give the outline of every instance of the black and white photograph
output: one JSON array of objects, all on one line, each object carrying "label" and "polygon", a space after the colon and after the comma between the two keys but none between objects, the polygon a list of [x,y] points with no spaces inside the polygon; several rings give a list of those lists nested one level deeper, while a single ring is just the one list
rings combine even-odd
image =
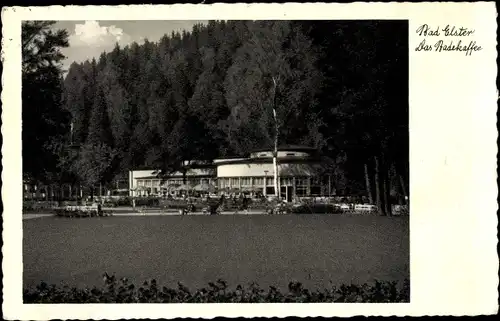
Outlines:
[{"label": "black and white photograph", "polygon": [[[88,19],[88,14],[81,19],[22,19],[20,28],[21,98],[21,138],[22,200],[22,243],[22,305],[42,304],[147,303],[413,303],[413,262],[410,269],[410,248],[414,249],[415,216],[431,201],[416,203],[410,192],[422,198],[424,186],[415,189],[414,177],[420,184],[427,173],[410,170],[416,163],[410,154],[422,150],[423,143],[410,139],[410,132],[421,133],[425,125],[410,126],[410,119],[419,119],[410,111],[412,78],[411,55],[447,55],[466,60],[478,59],[487,44],[474,41],[465,53],[428,49],[441,35],[474,36],[473,27],[422,24],[417,30],[408,18],[334,19],[128,19]],[[417,48],[409,38],[422,37]],[[433,214],[445,207],[434,207]]]},{"label": "black and white photograph", "polygon": [[408,21],[364,21],[149,21],[24,21],[22,26],[23,54],[23,173],[24,177],[23,224],[23,274],[25,303],[245,302],[409,302],[408,49]]}]

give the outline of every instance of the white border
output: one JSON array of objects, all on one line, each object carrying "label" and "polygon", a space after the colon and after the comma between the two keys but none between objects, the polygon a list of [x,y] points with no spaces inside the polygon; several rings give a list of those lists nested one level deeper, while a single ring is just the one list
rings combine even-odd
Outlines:
[{"label": "white border", "polygon": [[[496,125],[496,103],[498,95],[496,87],[496,9],[494,3],[358,3],[347,4],[238,4],[151,6],[55,6],[51,7],[7,8],[2,9],[3,32],[2,119],[3,148],[2,197],[4,203],[3,248],[4,297],[3,310],[6,319],[90,319],[200,317],[325,316],[382,315],[471,315],[496,313],[498,309],[498,259],[496,249],[497,242]],[[21,153],[21,117],[20,20],[146,20],[268,19],[410,19],[410,86],[411,242],[411,303],[403,304],[237,304],[105,305],[22,305],[22,229],[21,212],[22,188]],[[461,53],[417,52],[413,50],[421,40],[414,32],[423,23],[442,26],[448,24],[476,29],[472,39],[484,48],[468,57]]]}]

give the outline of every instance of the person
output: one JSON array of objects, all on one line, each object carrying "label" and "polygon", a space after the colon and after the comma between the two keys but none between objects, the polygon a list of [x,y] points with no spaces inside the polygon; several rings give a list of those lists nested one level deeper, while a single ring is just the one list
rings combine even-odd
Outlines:
[{"label": "person", "polygon": [[248,199],[245,195],[243,197],[242,204],[243,210],[246,212],[244,213],[248,213],[249,201],[250,201],[249,198]]},{"label": "person", "polygon": [[210,208],[210,213],[211,215],[215,215],[218,214],[218,210],[222,210],[223,207],[225,202],[225,196],[226,195],[222,194],[219,200],[219,202]]}]

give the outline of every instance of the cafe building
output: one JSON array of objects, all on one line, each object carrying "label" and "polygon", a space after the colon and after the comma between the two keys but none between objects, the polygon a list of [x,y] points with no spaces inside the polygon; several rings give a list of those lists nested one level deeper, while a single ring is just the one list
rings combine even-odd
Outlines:
[{"label": "cafe building", "polygon": [[[160,179],[157,171],[144,169],[129,172],[129,180],[131,188],[131,196],[148,195],[165,195],[165,193],[172,193],[183,186],[210,185],[216,187],[217,193],[245,193],[253,195],[261,195],[265,197],[274,197],[278,195],[275,190],[274,177],[273,150],[262,149],[253,151],[246,158],[236,158],[216,159],[209,164],[195,163],[190,165],[185,174],[178,172],[170,174],[167,178]],[[279,184],[279,191],[281,198],[290,201],[300,197],[329,196],[335,195],[332,179],[328,172],[325,158],[321,157],[314,148],[299,146],[283,146],[278,149],[277,157]]]}]

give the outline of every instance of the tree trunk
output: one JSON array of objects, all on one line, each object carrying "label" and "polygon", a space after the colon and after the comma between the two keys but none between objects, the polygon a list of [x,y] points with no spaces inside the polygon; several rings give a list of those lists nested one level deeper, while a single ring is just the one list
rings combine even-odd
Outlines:
[{"label": "tree trunk", "polygon": [[399,175],[398,174],[400,183],[404,198],[404,204],[407,205],[408,205],[408,201],[407,199],[408,195],[406,191],[406,187],[404,179],[402,175]]},{"label": "tree trunk", "polygon": [[390,186],[387,173],[386,171],[383,173],[387,175],[384,175],[382,180],[383,184],[383,197],[384,209],[385,215],[390,216],[391,216],[391,212],[390,195]]},{"label": "tree trunk", "polygon": [[385,215],[385,209],[383,205],[383,198],[381,193],[383,192],[381,187],[382,187],[380,176],[380,167],[379,160],[377,156],[374,156],[375,168],[375,184],[376,202],[377,208],[378,208],[381,215]]},{"label": "tree trunk", "polygon": [[273,156],[274,177],[274,183],[275,195],[279,200],[280,196],[279,181],[278,169],[277,160],[277,156]]},{"label": "tree trunk", "polygon": [[328,196],[330,199],[331,195],[331,174],[328,174]]},{"label": "tree trunk", "polygon": [[389,166],[387,161],[385,155],[382,155],[382,170],[383,192],[383,198],[385,213],[388,217],[392,215],[391,194],[391,185],[390,181],[391,175],[390,171],[391,167]]},{"label": "tree trunk", "polygon": [[367,194],[369,201],[370,204],[373,204],[373,197],[371,187],[370,176],[369,178],[368,164],[365,163],[364,166],[365,172],[365,176],[366,188]]},{"label": "tree trunk", "polygon": [[62,181],[59,181],[58,196],[57,198],[58,206],[61,206],[62,201],[64,198],[64,187]]},{"label": "tree trunk", "polygon": [[278,163],[277,159],[278,155],[279,130],[279,126],[277,117],[276,104],[276,96],[278,81],[274,76],[272,77],[273,83],[273,91],[272,104],[275,132],[273,160],[274,174],[274,178],[275,194],[279,200],[281,199],[280,180],[278,170]]}]

